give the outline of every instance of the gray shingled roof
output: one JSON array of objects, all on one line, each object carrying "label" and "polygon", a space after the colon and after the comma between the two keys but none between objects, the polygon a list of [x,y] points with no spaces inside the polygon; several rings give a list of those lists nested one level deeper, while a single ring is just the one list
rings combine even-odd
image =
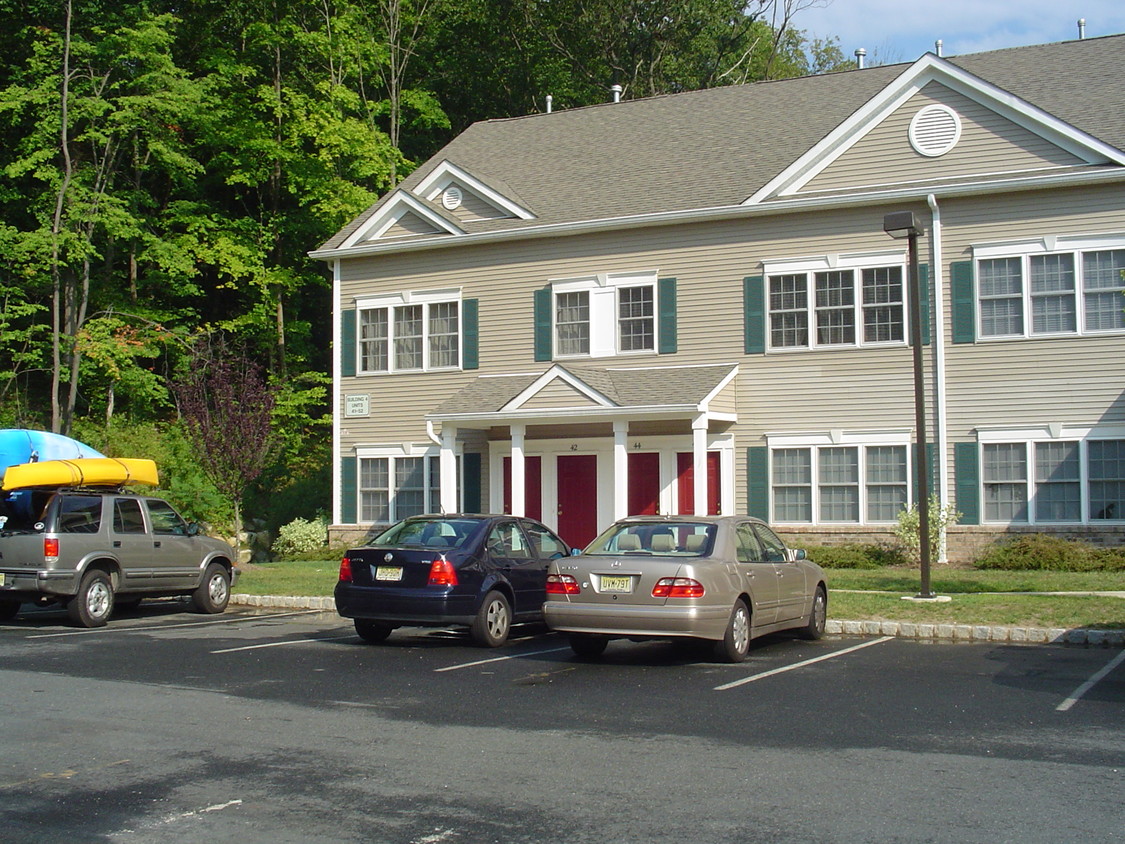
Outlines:
[{"label": "gray shingled roof", "polygon": [[[608,399],[620,408],[666,406],[696,406],[711,393],[734,368],[734,363],[683,367],[663,367],[628,369],[609,369],[569,365],[560,367]],[[480,376],[444,401],[430,415],[437,417],[446,417],[464,414],[480,414],[495,413],[538,379],[545,371],[538,373],[526,373],[509,376]]]},{"label": "gray shingled roof", "polygon": [[[469,232],[482,232],[673,211],[739,205],[866,103],[909,66],[902,64],[847,72],[689,92],[508,119],[484,121],[471,126],[401,183],[408,190],[445,159],[520,202],[537,216],[535,220],[492,220],[461,224]],[[947,59],[951,62],[1119,149],[1125,149],[1125,89],[1120,76],[1125,63],[1125,35],[1001,50]],[[334,249],[379,208],[385,197],[330,239],[323,248]]]}]

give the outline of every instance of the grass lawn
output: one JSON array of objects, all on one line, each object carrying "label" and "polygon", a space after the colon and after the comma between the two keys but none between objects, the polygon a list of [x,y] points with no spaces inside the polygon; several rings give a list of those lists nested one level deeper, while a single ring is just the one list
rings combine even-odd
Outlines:
[{"label": "grass lawn", "polygon": [[[931,573],[931,585],[936,593],[953,597],[949,603],[913,603],[900,598],[918,593],[920,581],[917,568],[890,568],[870,570],[827,569],[830,596],[829,618],[844,620],[874,620],[1062,628],[1125,629],[1125,598],[1078,595],[1053,596],[1008,593],[1125,591],[1125,574],[1118,572],[1026,572],[986,571],[935,566]],[[246,567],[234,591],[241,594],[295,596],[331,596],[337,579],[339,560],[258,563]]]}]

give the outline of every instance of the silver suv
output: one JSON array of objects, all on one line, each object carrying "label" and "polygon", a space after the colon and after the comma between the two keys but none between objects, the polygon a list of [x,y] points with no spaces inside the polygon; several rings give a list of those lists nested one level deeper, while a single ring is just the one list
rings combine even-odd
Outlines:
[{"label": "silver suv", "polygon": [[44,606],[59,602],[66,607],[72,623],[86,628],[104,625],[116,607],[135,607],[145,597],[189,596],[196,610],[207,614],[223,612],[240,571],[233,563],[236,554],[227,543],[200,534],[198,525],[186,522],[165,500],[120,491],[88,490],[24,489],[0,495],[0,622],[14,618],[24,601]]}]

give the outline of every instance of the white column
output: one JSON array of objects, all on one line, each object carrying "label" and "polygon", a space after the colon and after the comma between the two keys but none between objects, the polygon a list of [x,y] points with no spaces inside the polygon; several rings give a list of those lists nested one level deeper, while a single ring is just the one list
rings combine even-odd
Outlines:
[{"label": "white column", "polygon": [[447,423],[443,423],[439,461],[440,475],[440,505],[442,513],[457,513],[460,508],[457,497],[455,448],[457,432],[457,428]]},{"label": "white column", "polygon": [[512,514],[518,516],[524,516],[526,492],[524,450],[526,426],[521,424],[511,424],[510,428],[511,442],[511,476]]},{"label": "white column", "polygon": [[707,515],[707,419],[705,414],[695,418],[692,423],[693,445],[693,490],[695,515]]},{"label": "white column", "polygon": [[613,425],[614,437],[614,469],[613,488],[614,492],[613,505],[614,520],[622,519],[629,515],[628,510],[628,489],[629,485],[627,440],[628,436],[628,421],[615,421]]}]

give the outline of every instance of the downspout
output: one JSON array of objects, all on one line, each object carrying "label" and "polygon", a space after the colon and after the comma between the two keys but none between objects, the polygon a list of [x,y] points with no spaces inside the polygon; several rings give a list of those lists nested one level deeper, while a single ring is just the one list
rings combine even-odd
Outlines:
[{"label": "downspout", "polygon": [[341,301],[341,283],[340,260],[333,260],[331,264],[333,285],[332,300],[332,337],[337,341],[333,344],[332,361],[332,444],[331,471],[332,481],[331,500],[332,522],[337,525],[341,524],[342,508],[342,469],[341,464],[342,452],[340,427],[341,423],[342,358],[338,343],[340,342],[342,326]]},{"label": "downspout", "polygon": [[442,444],[442,439],[436,434],[434,424],[432,420],[426,420],[426,430],[428,438],[434,443],[440,447]]},{"label": "downspout", "polygon": [[[944,274],[943,270],[941,213],[935,194],[928,194],[927,200],[932,216],[932,232],[931,243],[933,271],[934,309],[934,412],[937,460],[939,505],[944,509],[949,503],[948,487],[949,483],[947,413],[944,312]],[[939,562],[948,562],[947,544],[943,527],[940,541]]]}]

